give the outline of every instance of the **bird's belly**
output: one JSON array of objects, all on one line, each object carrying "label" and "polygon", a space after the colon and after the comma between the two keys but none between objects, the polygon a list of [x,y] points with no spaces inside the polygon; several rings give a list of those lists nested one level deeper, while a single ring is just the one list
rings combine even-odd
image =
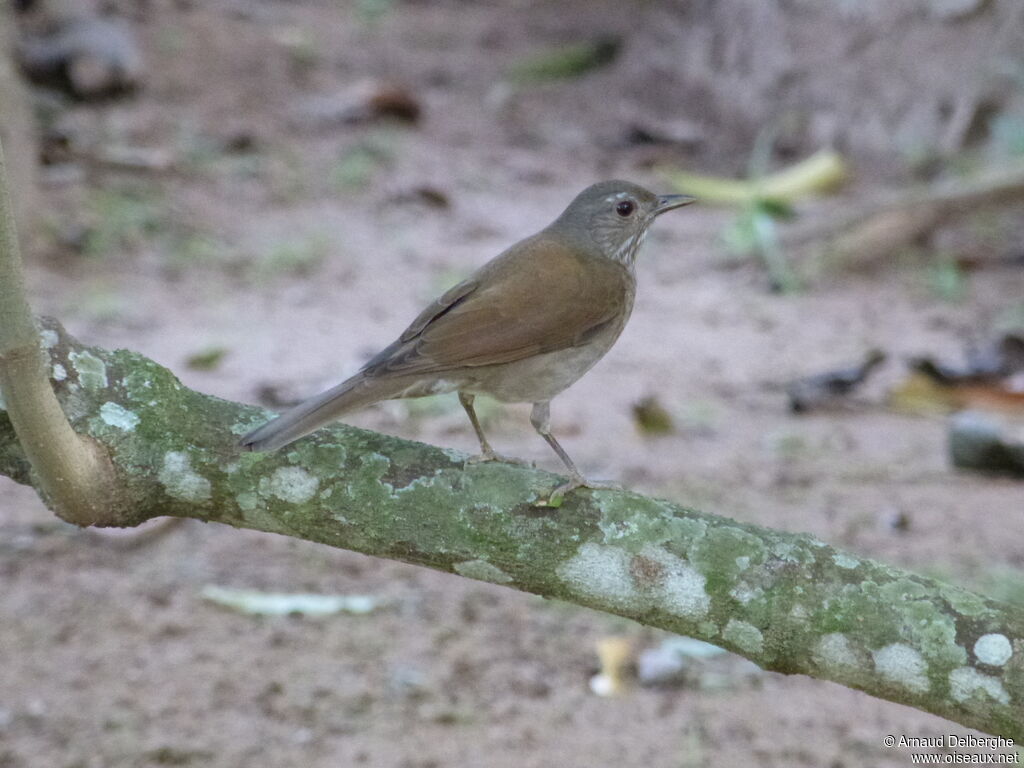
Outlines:
[{"label": "bird's belly", "polygon": [[473,376],[477,380],[464,390],[477,394],[486,394],[500,401],[509,402],[536,402],[549,400],[570,386],[594,366],[608,351],[621,331],[621,326],[609,329],[585,345],[538,355],[510,363],[494,366]]}]

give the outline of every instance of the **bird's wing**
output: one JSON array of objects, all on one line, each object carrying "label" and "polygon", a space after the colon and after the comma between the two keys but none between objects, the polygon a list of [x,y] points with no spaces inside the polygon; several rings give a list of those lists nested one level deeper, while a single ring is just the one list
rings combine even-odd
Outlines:
[{"label": "bird's wing", "polygon": [[624,267],[610,260],[582,253],[570,247],[538,242],[536,235],[510,249],[465,281],[452,288],[420,314],[399,339],[371,360],[363,371],[368,375],[436,373],[459,368],[495,365],[583,344],[607,325],[616,321],[632,288],[632,276]]}]

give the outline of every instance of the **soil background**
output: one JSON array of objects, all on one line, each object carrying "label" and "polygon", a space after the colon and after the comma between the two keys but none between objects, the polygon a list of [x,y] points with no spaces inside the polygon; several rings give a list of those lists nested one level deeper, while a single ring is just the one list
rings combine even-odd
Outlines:
[{"label": "soil background", "polygon": [[[820,12],[797,4],[792,28],[768,27],[767,4],[738,3],[734,37],[714,4],[654,2],[214,2],[121,3],[146,58],[144,86],[131,96],[97,104],[61,104],[57,123],[84,146],[144,146],[172,154],[173,173],[131,173],[84,161],[42,169],[49,238],[27,256],[34,309],[60,317],[73,334],[91,344],[135,349],[176,371],[187,385],[231,400],[296,399],[338,382],[399,333],[426,301],[508,245],[547,224],[586,183],[621,176],[667,192],[662,164],[724,174],[743,173],[760,130],[777,127],[772,164],[783,165],[829,143],[845,151],[858,171],[848,201],[886,184],[911,183],[925,149],[985,151],[990,134],[976,117],[994,102],[1008,115],[1020,96],[986,75],[1022,29],[994,2],[975,19],[928,15],[928,4],[880,5],[821,28]],[[909,750],[884,748],[883,736],[966,733],[949,722],[828,683],[753,671],[740,664],[695,661],[690,683],[602,698],[589,691],[599,639],[623,634],[640,647],[658,646],[666,636],[623,620],[460,578],[293,540],[188,521],[146,537],[74,529],[55,520],[30,490],[0,478],[0,767],[95,768],[173,765],[431,768],[585,766],[905,766]],[[605,361],[553,403],[553,430],[587,474],[738,520],[814,535],[859,554],[1007,597],[1024,564],[1024,487],[1017,481],[954,472],[947,461],[945,416],[905,416],[882,405],[914,354],[959,361],[965,347],[1024,314],[1024,269],[996,260],[944,284],[932,252],[888,260],[869,273],[830,273],[795,295],[771,292],[761,266],[728,258],[721,242],[736,213],[696,205],[659,220],[639,261],[639,293],[632,321]],[[271,591],[373,594],[383,606],[365,616],[269,618],[236,614],[201,599],[210,584]],[[350,418],[355,424],[472,453],[474,436],[453,397],[375,406]],[[849,407],[794,417],[780,385],[792,378],[854,363],[875,347],[890,358]],[[577,78],[513,87],[506,75],[532,54],[612,32],[623,42],[613,63]],[[405,87],[423,109],[417,123],[343,122],[335,112],[369,80]],[[483,407],[494,448],[556,471],[557,460],[528,424],[529,406]],[[670,413],[676,429],[656,438],[638,430],[632,406],[652,396]],[[756,54],[759,27],[785,31],[787,58]],[[952,87],[944,64],[973,45],[979,54]],[[911,107],[945,95],[948,108],[922,118]],[[863,44],[835,48],[829,35],[841,26]],[[213,349],[225,354],[210,370],[188,361]],[[868,131],[872,93],[889,105]],[[638,144],[636,127],[670,140]],[[932,54],[936,80],[917,75]]]}]

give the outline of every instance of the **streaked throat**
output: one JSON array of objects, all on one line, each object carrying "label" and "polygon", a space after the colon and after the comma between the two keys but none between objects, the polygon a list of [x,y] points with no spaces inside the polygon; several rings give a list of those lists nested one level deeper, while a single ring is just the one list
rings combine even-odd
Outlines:
[{"label": "streaked throat", "polygon": [[634,265],[637,255],[643,245],[647,235],[648,230],[645,228],[638,233],[624,242],[612,255],[612,259],[631,267]]}]

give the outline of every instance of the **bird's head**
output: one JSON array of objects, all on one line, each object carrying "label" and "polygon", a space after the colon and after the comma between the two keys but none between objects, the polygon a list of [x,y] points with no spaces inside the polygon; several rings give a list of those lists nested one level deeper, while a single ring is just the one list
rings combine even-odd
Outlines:
[{"label": "bird's head", "polygon": [[695,198],[685,195],[657,195],[633,183],[617,179],[596,183],[582,191],[569,205],[553,226],[567,229],[575,236],[588,239],[606,256],[627,265],[632,265],[649,227],[656,217],[662,213],[695,202]]}]

